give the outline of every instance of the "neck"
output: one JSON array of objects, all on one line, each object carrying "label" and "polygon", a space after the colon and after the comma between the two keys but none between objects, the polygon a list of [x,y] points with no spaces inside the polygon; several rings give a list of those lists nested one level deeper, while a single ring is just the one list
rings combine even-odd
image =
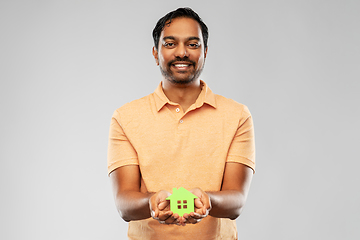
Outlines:
[{"label": "neck", "polygon": [[201,91],[201,86],[200,79],[194,81],[190,83],[185,85],[175,84],[165,79],[164,79],[162,83],[162,87],[165,94],[170,101],[180,104],[184,112],[193,104],[195,103]]}]

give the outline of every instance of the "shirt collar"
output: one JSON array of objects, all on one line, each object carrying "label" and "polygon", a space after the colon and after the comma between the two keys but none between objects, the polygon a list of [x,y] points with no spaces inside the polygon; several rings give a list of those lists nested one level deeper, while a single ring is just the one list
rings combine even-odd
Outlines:
[{"label": "shirt collar", "polygon": [[[197,99],[195,103],[195,108],[199,108],[200,107],[205,103],[215,108],[216,108],[216,104],[215,95],[210,89],[204,81],[200,80],[202,86],[202,90]],[[164,105],[168,103],[172,105],[177,104],[172,102],[168,99],[163,91],[162,86],[162,82],[160,82],[160,83],[154,92],[155,99],[155,103],[157,111],[160,111]]]}]

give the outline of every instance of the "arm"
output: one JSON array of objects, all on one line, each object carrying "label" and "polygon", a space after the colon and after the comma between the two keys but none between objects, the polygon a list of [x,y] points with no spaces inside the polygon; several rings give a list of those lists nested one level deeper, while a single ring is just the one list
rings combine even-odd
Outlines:
[{"label": "arm", "polygon": [[248,194],[253,174],[253,170],[249,167],[243,164],[239,163],[229,162],[231,163],[226,163],[221,191],[217,192],[208,192],[209,197],[212,205],[212,208],[209,214],[214,217],[223,218],[229,218],[233,220],[237,218],[241,213],[246,201]]},{"label": "arm", "polygon": [[144,219],[150,217],[149,203],[149,199],[154,193],[140,193],[140,171],[138,165],[128,165],[116,169],[110,173],[110,179],[112,184],[116,207],[120,215],[125,221],[138,220]]},{"label": "arm", "polygon": [[229,218],[233,220],[239,216],[245,204],[253,175],[253,170],[249,167],[241,163],[229,162],[225,166],[223,181],[221,190],[214,192],[205,192],[198,188],[193,189],[190,191],[199,197],[199,198],[195,200],[195,213],[191,213],[190,215],[184,215],[184,223],[196,223],[208,215],[219,218]]},{"label": "arm", "polygon": [[[141,181],[141,172],[135,160],[131,164],[113,169],[113,167],[108,167],[111,171],[110,175],[116,206],[121,217],[126,221],[139,220],[148,218],[151,216],[163,223],[171,224],[172,223],[178,223],[179,216],[177,214],[173,215],[169,208],[169,202],[165,199],[171,194],[166,191],[160,191],[156,193],[145,193],[140,191]],[[119,164],[119,159],[121,160],[137,159],[137,153],[128,140],[118,120],[120,118],[119,113],[115,110],[110,126],[108,156],[108,166],[115,166]]]},{"label": "arm", "polygon": [[[255,166],[255,154],[254,131],[252,117],[247,107],[245,107],[242,112],[242,116],[239,122],[239,126],[229,149],[227,160],[228,161],[225,165],[223,180],[221,190],[218,192],[208,192],[212,205],[212,209],[209,214],[214,217],[235,219],[240,215],[246,201],[253,174],[253,169]],[[244,164],[237,162],[240,158],[244,163]]]},{"label": "arm", "polygon": [[129,165],[118,168],[109,174],[112,183],[114,196],[117,209],[121,217],[126,221],[139,220],[149,218],[151,216],[162,223],[171,224],[179,223],[179,217],[177,214],[173,214],[170,210],[170,206],[169,201],[165,199],[172,194],[163,190],[156,193],[141,193],[140,188],[141,174],[138,165]]}]

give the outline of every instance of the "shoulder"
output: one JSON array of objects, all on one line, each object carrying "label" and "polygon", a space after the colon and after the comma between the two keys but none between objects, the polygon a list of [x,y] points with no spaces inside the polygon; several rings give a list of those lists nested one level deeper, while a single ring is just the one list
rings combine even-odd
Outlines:
[{"label": "shoulder", "polygon": [[113,117],[115,118],[119,121],[120,119],[125,120],[131,118],[133,118],[140,115],[147,114],[150,110],[151,112],[152,98],[152,93],[148,95],[143,97],[139,99],[134,100],[125,104],[119,108],[114,111]]},{"label": "shoulder", "polygon": [[124,113],[129,112],[131,112],[137,109],[144,107],[144,105],[149,104],[150,99],[152,94],[147,95],[139,99],[134,100],[125,104],[116,110],[117,111]]},{"label": "shoulder", "polygon": [[227,113],[239,115],[238,114],[245,116],[249,116],[251,115],[249,110],[247,106],[232,99],[216,94],[215,93],[217,107],[219,110]]}]

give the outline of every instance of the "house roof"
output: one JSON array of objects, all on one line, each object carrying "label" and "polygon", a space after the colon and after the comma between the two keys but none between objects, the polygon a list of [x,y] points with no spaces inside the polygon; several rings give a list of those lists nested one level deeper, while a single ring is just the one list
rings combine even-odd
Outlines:
[{"label": "house roof", "polygon": [[198,197],[187,190],[185,188],[181,187],[177,189],[175,188],[173,188],[173,193],[167,198],[165,199],[169,200],[186,199],[192,198],[193,199],[198,198]]}]

